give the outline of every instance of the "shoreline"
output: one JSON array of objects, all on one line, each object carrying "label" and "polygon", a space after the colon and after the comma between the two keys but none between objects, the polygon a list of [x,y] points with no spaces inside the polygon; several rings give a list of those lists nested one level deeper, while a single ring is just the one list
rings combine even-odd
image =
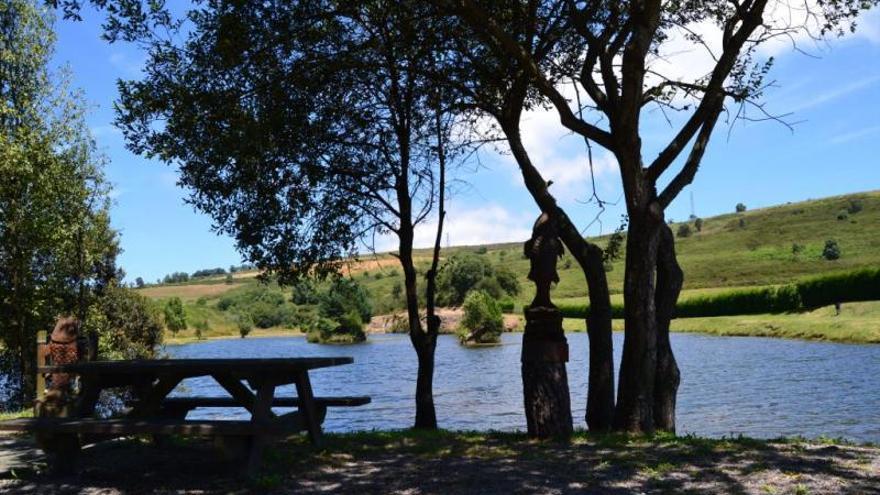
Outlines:
[{"label": "shoreline", "polygon": [[[805,322],[800,320],[799,315],[745,315],[734,317],[688,318],[672,320],[671,333],[693,333],[719,337],[753,337],[860,345],[880,345],[880,321],[875,332],[847,333],[843,335],[827,332],[817,331],[814,324],[809,325]],[[240,335],[231,334],[208,336],[198,340],[193,336],[165,338],[162,345],[173,346],[220,340],[241,339]],[[292,329],[268,329],[255,331],[244,338],[305,337],[306,333]],[[565,333],[586,333],[584,320],[567,318],[562,321]],[[369,339],[369,335],[407,335],[407,333],[372,331],[365,331]],[[623,320],[617,319],[612,322],[613,332],[623,332]],[[523,333],[522,326],[518,328],[504,333]],[[441,335],[454,335],[454,333],[441,333]],[[827,325],[839,325],[836,321]],[[795,320],[788,322],[784,319]]]}]

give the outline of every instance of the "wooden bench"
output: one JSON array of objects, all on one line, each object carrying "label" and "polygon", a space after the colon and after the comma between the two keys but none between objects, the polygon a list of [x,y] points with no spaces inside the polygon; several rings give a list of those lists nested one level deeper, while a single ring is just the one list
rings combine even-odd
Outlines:
[{"label": "wooden bench", "polygon": [[[38,337],[38,363],[36,417],[0,422],[0,431],[35,433],[41,447],[49,456],[49,465],[61,473],[73,473],[76,468],[76,460],[81,446],[119,437],[148,434],[159,440],[170,435],[210,436],[228,453],[231,449],[248,456],[244,467],[249,475],[255,475],[260,465],[264,445],[272,439],[283,438],[292,433],[306,431],[314,445],[320,445],[321,427],[328,407],[351,407],[369,404],[370,397],[314,397],[308,374],[310,370],[353,363],[350,357],[236,359],[199,359],[120,361],[94,361],[96,342],[89,342],[80,362],[73,364],[53,365],[48,358],[45,332]],[[94,413],[101,389],[131,385],[138,398],[122,418],[95,418]],[[44,407],[45,375],[55,373],[75,375],[80,379],[80,392],[61,409]],[[225,397],[168,397],[173,390],[183,379],[209,376],[231,396]],[[251,412],[250,420],[187,420],[186,416],[192,410],[201,407],[241,407]],[[295,384],[298,397],[275,397],[276,388],[288,384]],[[276,414],[271,408],[297,408],[286,414]]]}]

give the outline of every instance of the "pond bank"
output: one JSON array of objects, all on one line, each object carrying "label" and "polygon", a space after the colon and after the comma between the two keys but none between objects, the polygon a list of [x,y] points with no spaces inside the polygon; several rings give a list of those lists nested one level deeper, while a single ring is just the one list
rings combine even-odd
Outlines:
[{"label": "pond bank", "polygon": [[233,463],[219,461],[205,441],[175,440],[174,455],[140,440],[110,442],[83,451],[83,474],[74,478],[53,478],[43,473],[38,462],[18,471],[21,478],[13,479],[8,473],[0,476],[0,490],[21,493],[248,493],[255,490],[270,493],[396,493],[419,494],[474,493],[497,494],[526,493],[707,493],[784,494],[880,493],[880,447],[797,440],[709,439],[663,435],[653,437],[593,436],[580,431],[569,444],[530,441],[520,433],[421,432],[403,431],[327,434],[324,449],[313,449],[300,436],[272,448],[264,475],[249,483],[230,473]]}]

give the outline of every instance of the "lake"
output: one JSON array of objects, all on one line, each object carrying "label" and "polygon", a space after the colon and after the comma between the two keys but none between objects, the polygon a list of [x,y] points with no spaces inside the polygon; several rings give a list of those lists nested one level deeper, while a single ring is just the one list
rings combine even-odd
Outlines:
[{"label": "lake", "polygon": [[[860,442],[880,442],[880,345],[856,345],[749,337],[725,337],[678,333],[671,337],[682,375],[678,401],[678,433],[714,437],[740,435],[762,438],[799,435],[841,437]],[[353,356],[355,364],[312,371],[311,376],[316,395],[370,395],[373,403],[359,408],[329,409],[324,428],[331,431],[407,428],[413,423],[416,358],[407,335],[371,335],[366,344],[339,346],[308,344],[303,337],[257,338],[219,340],[166,347],[166,353],[175,358],[213,358]],[[524,431],[520,369],[521,333],[504,334],[500,347],[462,348],[453,335],[440,335],[437,347],[434,391],[439,425],[447,429]],[[588,340],[585,333],[568,334],[571,358],[568,369],[575,427],[584,428],[588,353]],[[226,395],[210,378],[186,380],[174,395]],[[190,417],[234,416],[246,414],[236,409],[195,410]],[[615,332],[615,366],[619,365],[623,336]],[[284,393],[295,395],[292,387],[285,387]]]}]

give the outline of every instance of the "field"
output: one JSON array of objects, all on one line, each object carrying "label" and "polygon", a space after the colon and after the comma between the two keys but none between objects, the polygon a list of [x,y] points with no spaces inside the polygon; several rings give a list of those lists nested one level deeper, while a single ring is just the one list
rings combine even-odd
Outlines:
[{"label": "field", "polygon": [[[820,199],[705,218],[700,232],[696,232],[693,221],[687,222],[693,232],[689,237],[677,237],[676,246],[679,261],[685,273],[685,286],[680,300],[742,288],[782,284],[820,274],[880,266],[880,191]],[[880,310],[873,304],[845,305],[843,314],[835,317],[832,307],[796,314],[678,319],[672,328],[679,331],[697,331],[729,335],[763,335],[865,342],[880,342]],[[229,285],[223,277],[200,279],[185,284],[148,286],[140,292],[159,301],[174,295],[184,300],[190,321],[206,321],[209,326],[206,336],[236,335],[238,331],[216,304],[224,295],[231,296],[256,287],[255,272],[238,272]],[[377,314],[401,309],[404,301],[393,296],[394,285],[402,285],[402,274],[394,258],[387,254],[363,257],[349,264],[346,271],[368,289]],[[523,255],[520,243],[454,247],[443,251],[444,257],[467,251],[486,257],[493,263],[505,265],[518,274],[523,291],[515,298],[517,311],[532,298],[532,285],[526,278],[529,262]],[[586,302],[586,287],[582,272],[567,253],[559,262],[560,283],[554,288],[553,301],[559,304],[582,304]],[[622,258],[614,262],[608,274],[613,303],[622,303],[623,263]],[[823,258],[822,251],[827,240],[834,240],[840,245],[841,257],[831,262]],[[416,252],[419,273],[427,269],[430,253],[427,249]],[[290,292],[269,284],[269,290],[283,292],[288,299]],[[192,338],[193,329],[182,332],[177,338]],[[607,242],[607,236],[592,240],[603,247]],[[578,321],[566,322],[567,329],[576,330]],[[264,332],[288,332],[292,330],[279,327]],[[850,213],[854,203],[861,206],[860,211]],[[671,228],[677,233],[682,223],[674,223]]]}]

